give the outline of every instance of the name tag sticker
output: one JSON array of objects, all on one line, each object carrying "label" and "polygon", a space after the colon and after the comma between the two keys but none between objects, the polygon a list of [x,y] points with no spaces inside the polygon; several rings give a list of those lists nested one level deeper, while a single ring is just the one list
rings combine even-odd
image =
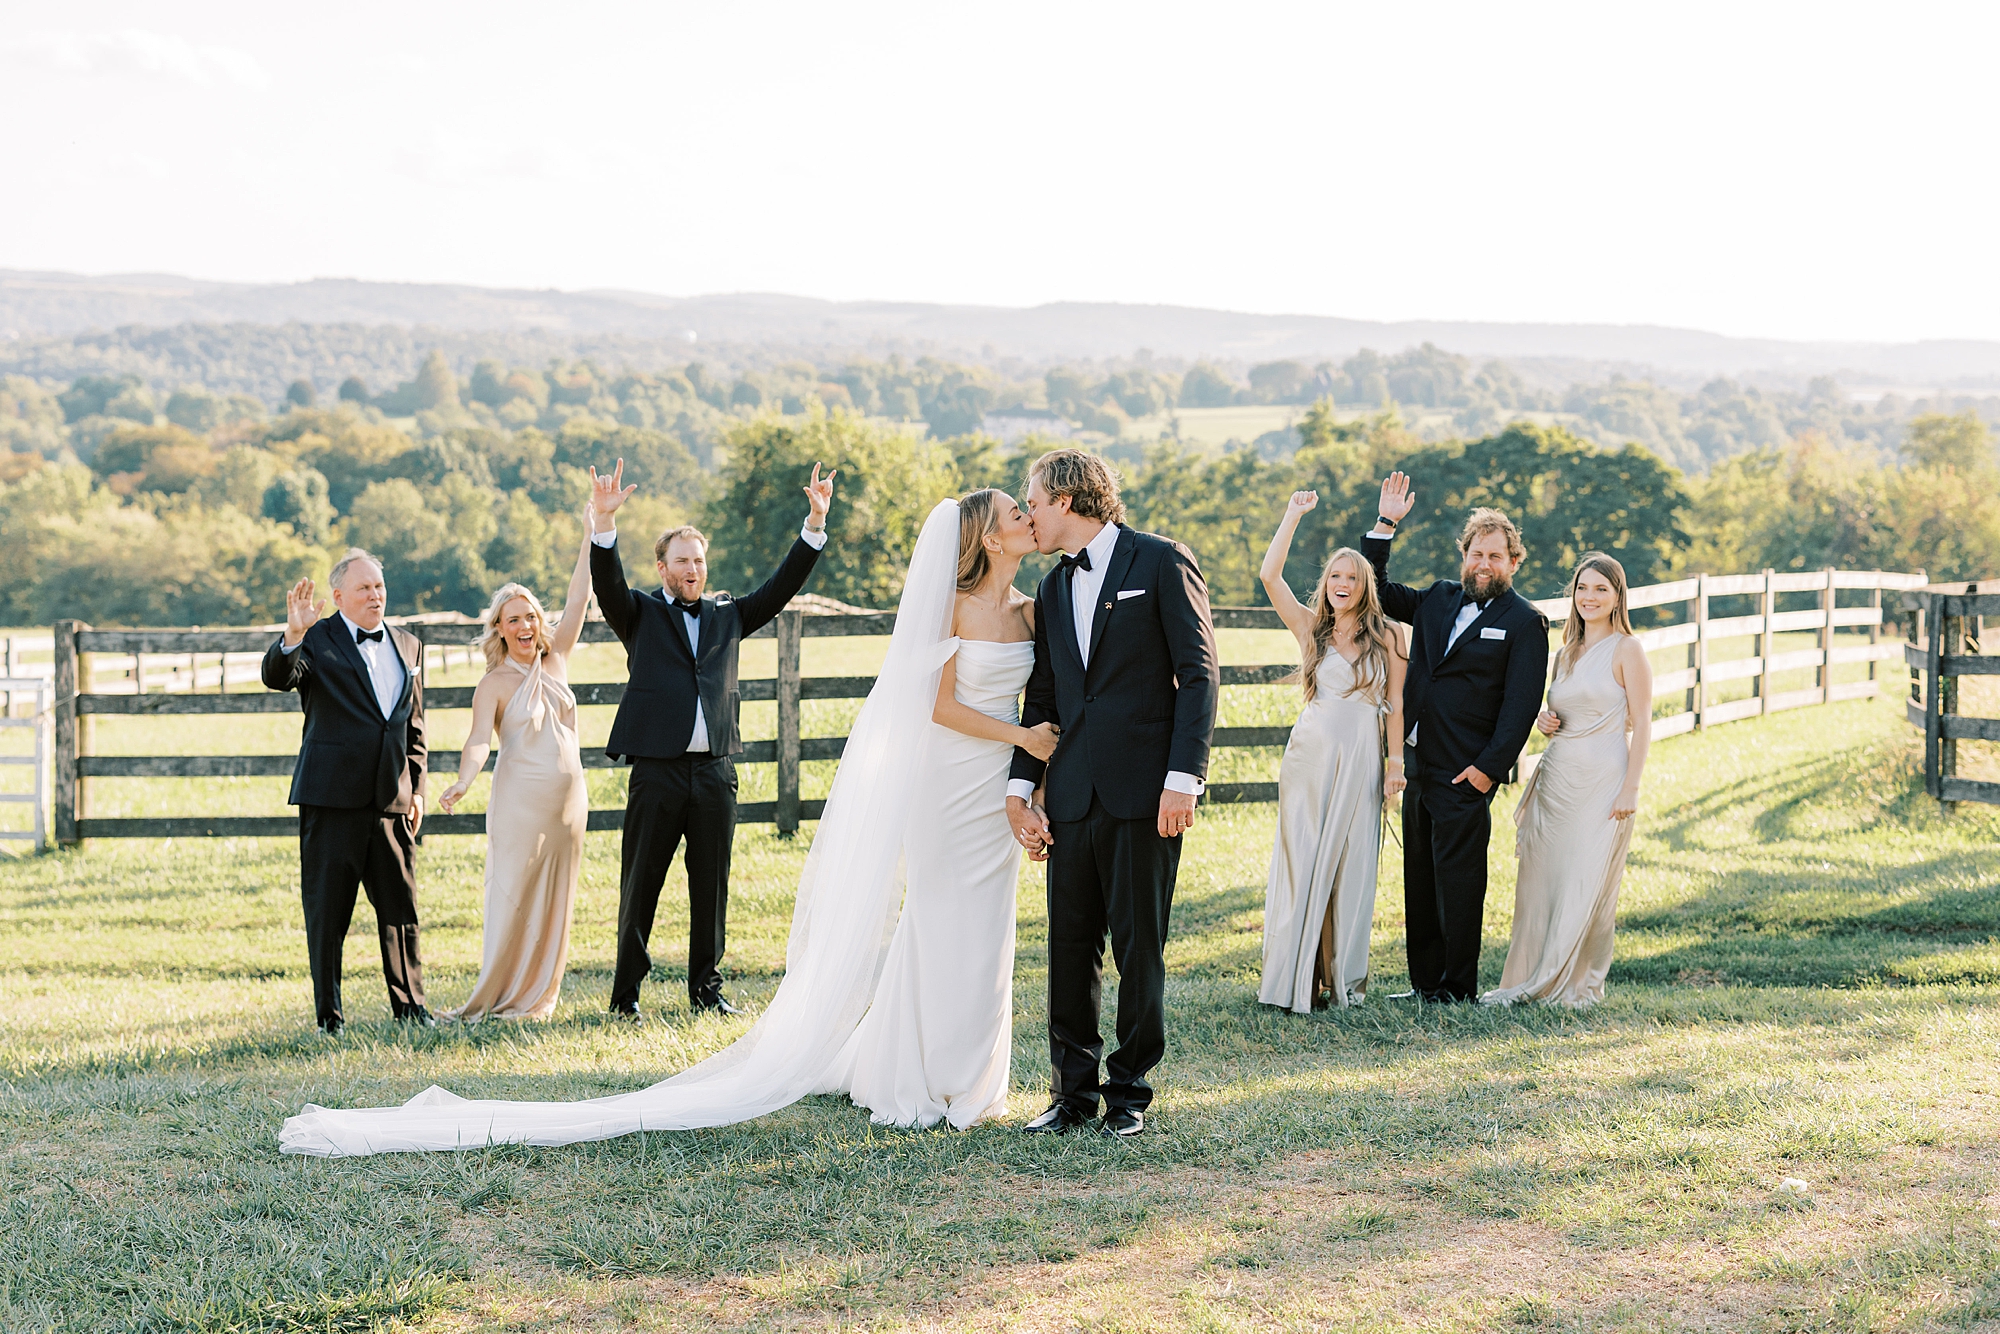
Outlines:
[{"label": "name tag sticker", "polygon": [[1134,589],[1130,590],[1119,590],[1116,595],[1118,600],[1123,600],[1143,595],[1147,591],[1143,589]]},{"label": "name tag sticker", "polygon": [[1481,638],[1485,640],[1505,640],[1506,632],[1503,628],[1492,627],[1482,628]]}]

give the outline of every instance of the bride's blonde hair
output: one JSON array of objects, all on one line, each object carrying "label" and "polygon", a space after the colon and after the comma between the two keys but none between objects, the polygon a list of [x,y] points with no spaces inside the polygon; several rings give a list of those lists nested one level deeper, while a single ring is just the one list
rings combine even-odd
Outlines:
[{"label": "bride's blonde hair", "polygon": [[488,671],[496,670],[507,654],[506,642],[499,628],[506,605],[514,600],[525,600],[536,615],[535,642],[537,657],[546,656],[552,649],[547,613],[535,593],[519,583],[510,582],[499,587],[481,618],[483,633],[477,642],[484,655]]},{"label": "bride's blonde hair", "polygon": [[956,585],[959,592],[971,591],[982,583],[991,569],[991,557],[983,541],[999,527],[998,504],[1004,493],[990,488],[970,492],[959,499],[960,521],[960,538]]}]

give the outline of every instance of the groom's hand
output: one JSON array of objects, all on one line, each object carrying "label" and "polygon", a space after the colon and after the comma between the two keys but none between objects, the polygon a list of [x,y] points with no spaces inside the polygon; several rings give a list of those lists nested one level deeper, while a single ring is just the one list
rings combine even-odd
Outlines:
[{"label": "groom's hand", "polygon": [[1494,786],[1494,781],[1475,766],[1469,766],[1452,780],[1454,785],[1461,782],[1468,782],[1481,794],[1489,793]]},{"label": "groom's hand", "polygon": [[1052,841],[1045,813],[1039,806],[1034,806],[1017,796],[1009,796],[1006,803],[1007,816],[1015,839],[1026,849],[1030,858],[1036,861],[1046,860],[1048,846]]},{"label": "groom's hand", "polygon": [[1161,838],[1175,837],[1185,832],[1195,822],[1196,794],[1178,792],[1171,789],[1163,789],[1160,802],[1157,828]]}]

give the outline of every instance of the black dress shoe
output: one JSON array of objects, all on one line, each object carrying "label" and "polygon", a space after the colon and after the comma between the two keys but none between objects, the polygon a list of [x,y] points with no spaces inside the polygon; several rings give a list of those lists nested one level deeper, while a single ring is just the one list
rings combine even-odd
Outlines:
[{"label": "black dress shoe", "polygon": [[395,1016],[397,1021],[421,1028],[434,1029],[438,1026],[435,1018],[425,1007],[419,1006]]},{"label": "black dress shoe", "polygon": [[693,1004],[694,1010],[728,1016],[741,1015],[744,1011],[728,1002],[720,993],[698,997]]},{"label": "black dress shoe", "polygon": [[337,1019],[318,1025],[318,1031],[326,1037],[337,1037],[341,1035],[345,1026],[342,1020]]},{"label": "black dress shoe", "polygon": [[625,1005],[613,1005],[608,1012],[610,1017],[614,1020],[632,1024],[640,1024],[644,1022],[644,1017],[636,1005],[631,1004]]},{"label": "black dress shoe", "polygon": [[1039,1134],[1063,1134],[1088,1124],[1089,1117],[1066,1103],[1056,1102],[1021,1128],[1024,1133]]},{"label": "black dress shoe", "polygon": [[1144,1131],[1143,1113],[1129,1108],[1112,1108],[1107,1111],[1098,1126],[1099,1133],[1109,1137],[1122,1138],[1135,1137]]}]

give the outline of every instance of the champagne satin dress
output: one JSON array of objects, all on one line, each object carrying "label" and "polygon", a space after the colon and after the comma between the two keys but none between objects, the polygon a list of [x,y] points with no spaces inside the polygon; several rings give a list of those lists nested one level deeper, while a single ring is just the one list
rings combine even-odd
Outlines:
[{"label": "champagne satin dress", "polygon": [[573,901],[581,864],[588,811],[588,797],[576,730],[576,699],[570,689],[547,674],[540,660],[526,668],[509,658],[497,670],[517,670],[525,678],[503,706],[497,727],[500,745],[486,817],[488,849],[485,877],[484,949],[481,973],[466,1003],[448,1016],[472,1022],[489,1016],[543,1019],[556,1010],[566,961]]},{"label": "champagne satin dress", "polygon": [[1626,637],[1615,633],[1588,650],[1548,690],[1548,705],[1562,720],[1516,807],[1518,869],[1513,934],[1499,987],[1481,998],[1488,1003],[1506,1004],[1534,999],[1581,1007],[1601,1000],[1613,952],[1616,903],[1633,829],[1633,819],[1611,820],[1613,805],[1624,784],[1629,756],[1627,695],[1612,673],[1617,645]]},{"label": "champagne satin dress", "polygon": [[1262,1003],[1310,1013],[1317,989],[1331,991],[1335,1006],[1357,1004],[1366,994],[1384,800],[1380,704],[1365,691],[1347,694],[1355,679],[1354,667],[1330,648],[1317,666],[1315,698],[1306,703],[1290,735],[1280,768],[1278,826],[1267,886],[1263,941]]}]

